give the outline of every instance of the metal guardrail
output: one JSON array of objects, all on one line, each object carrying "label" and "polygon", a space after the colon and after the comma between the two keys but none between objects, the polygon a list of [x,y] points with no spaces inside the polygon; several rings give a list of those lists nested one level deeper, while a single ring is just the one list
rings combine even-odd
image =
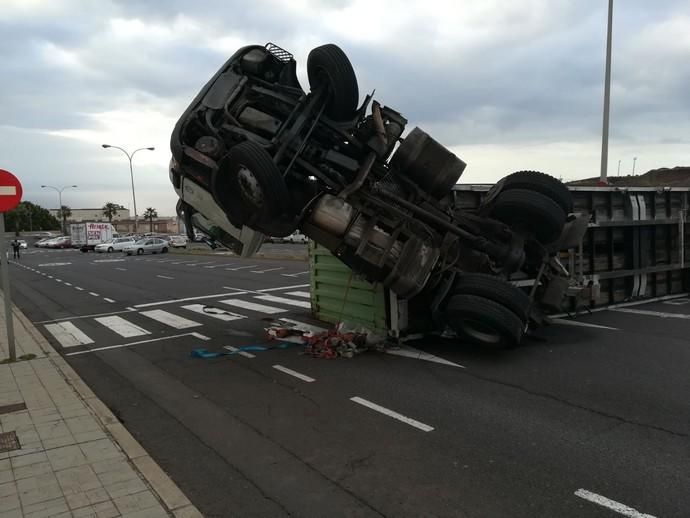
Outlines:
[{"label": "metal guardrail", "polygon": [[[688,292],[690,263],[685,260],[690,257],[690,230],[686,226],[690,188],[667,188],[570,187],[574,200],[575,212],[590,214],[588,229],[579,247],[562,253],[561,259],[568,269],[572,285],[586,288],[579,291],[580,295],[571,299],[571,309],[580,306],[596,307],[638,299]],[[476,208],[491,185],[460,185],[455,186],[456,203],[461,208]]]}]

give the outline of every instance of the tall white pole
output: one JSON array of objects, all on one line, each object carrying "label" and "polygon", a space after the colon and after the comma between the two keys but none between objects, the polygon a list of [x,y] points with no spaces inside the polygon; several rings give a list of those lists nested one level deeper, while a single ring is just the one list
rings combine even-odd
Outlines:
[{"label": "tall white pole", "polygon": [[602,140],[601,163],[600,183],[607,184],[607,178],[608,147],[609,127],[610,93],[611,67],[612,24],[613,10],[613,0],[609,0],[608,9],[607,43],[606,52],[605,80],[604,91],[604,102],[603,117]]}]

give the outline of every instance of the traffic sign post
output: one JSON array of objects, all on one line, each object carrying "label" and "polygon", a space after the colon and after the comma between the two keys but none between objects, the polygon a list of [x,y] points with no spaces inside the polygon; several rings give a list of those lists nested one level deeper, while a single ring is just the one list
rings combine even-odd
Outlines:
[{"label": "traffic sign post", "polygon": [[21,200],[22,194],[21,182],[11,173],[0,168],[0,265],[4,298],[5,314],[8,343],[9,357],[10,361],[16,361],[16,351],[13,325],[12,306],[10,288],[9,270],[7,245],[5,237],[5,212],[11,210],[17,206]]}]

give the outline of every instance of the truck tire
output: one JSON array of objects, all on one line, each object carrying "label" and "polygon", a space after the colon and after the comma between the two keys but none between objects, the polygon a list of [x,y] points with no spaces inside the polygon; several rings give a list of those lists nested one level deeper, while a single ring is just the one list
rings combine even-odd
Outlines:
[{"label": "truck tire", "polygon": [[563,209],[555,202],[548,197],[533,190],[521,189],[509,189],[501,192],[491,206],[490,216],[517,230],[533,233],[537,240],[544,244],[552,243],[560,236],[566,219],[566,215]]},{"label": "truck tire", "polygon": [[448,324],[457,334],[459,338],[473,344],[492,349],[504,349],[516,347],[520,344],[524,331],[524,325],[520,318],[508,308],[492,300],[480,296],[464,295],[452,295],[445,309],[445,316]]},{"label": "truck tire", "polygon": [[512,285],[501,278],[486,274],[476,273],[464,273],[459,275],[452,289],[452,294],[463,295],[473,295],[482,297],[493,301],[502,305],[509,309],[519,317],[523,324],[527,323],[529,315],[529,310],[531,303],[529,296],[522,290]]},{"label": "truck tire", "polygon": [[574,208],[572,195],[566,186],[559,180],[547,174],[536,171],[519,171],[506,176],[502,181],[502,186],[503,190],[514,189],[522,189],[535,191],[546,196],[559,205],[567,215],[573,212]]},{"label": "truck tire", "polygon": [[259,145],[251,141],[246,141],[232,147],[213,174],[212,181],[213,194],[234,223],[246,224],[251,227],[256,224],[268,226],[286,212],[289,205],[290,194],[281,173],[269,154]]},{"label": "truck tire", "polygon": [[344,52],[337,46],[332,43],[314,48],[309,54],[307,64],[308,79],[312,92],[322,88],[328,88],[330,95],[324,112],[331,118],[337,121],[351,120],[357,110],[359,99],[358,83],[352,65]]}]

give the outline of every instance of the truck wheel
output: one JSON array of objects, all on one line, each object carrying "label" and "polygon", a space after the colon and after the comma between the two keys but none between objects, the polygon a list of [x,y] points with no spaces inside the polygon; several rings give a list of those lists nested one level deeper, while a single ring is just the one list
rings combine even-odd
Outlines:
[{"label": "truck wheel", "polygon": [[109,247],[107,250],[108,253],[112,253],[114,251],[113,247]]},{"label": "truck wheel", "polygon": [[325,109],[326,114],[334,120],[341,121],[352,119],[357,109],[359,98],[358,83],[352,65],[344,52],[337,46],[332,43],[314,48],[309,54],[307,64],[308,79],[312,92],[322,88],[328,88],[330,96]]},{"label": "truck wheel", "polygon": [[228,214],[233,222],[240,222],[252,227],[252,223],[269,225],[287,211],[290,195],[283,177],[267,151],[253,141],[245,141],[233,147],[221,162],[218,169],[213,173],[212,182],[213,193],[220,205]]},{"label": "truck wheel", "polygon": [[519,345],[524,331],[524,325],[520,318],[509,309],[498,303],[483,297],[463,294],[451,296],[445,310],[445,315],[448,324],[458,335],[461,339],[486,348],[499,349],[513,348]]},{"label": "truck wheel", "polygon": [[529,310],[531,302],[529,296],[522,290],[512,285],[506,281],[498,277],[486,274],[476,273],[464,273],[459,275],[452,289],[452,294],[463,295],[473,295],[482,297],[488,299],[508,308],[520,318],[523,323],[528,322]]},{"label": "truck wheel", "polygon": [[560,236],[566,219],[566,215],[563,209],[554,201],[544,195],[532,190],[520,189],[509,189],[501,192],[491,206],[490,216],[505,223],[516,231],[534,234],[537,240],[544,244],[552,243]]},{"label": "truck wheel", "polygon": [[[574,209],[572,194],[562,182],[555,178],[547,174],[536,171],[518,171],[507,176],[500,182],[503,190],[514,189],[522,189],[535,191],[549,198],[561,207],[566,214],[572,213]],[[490,191],[487,197],[490,198]]]}]

